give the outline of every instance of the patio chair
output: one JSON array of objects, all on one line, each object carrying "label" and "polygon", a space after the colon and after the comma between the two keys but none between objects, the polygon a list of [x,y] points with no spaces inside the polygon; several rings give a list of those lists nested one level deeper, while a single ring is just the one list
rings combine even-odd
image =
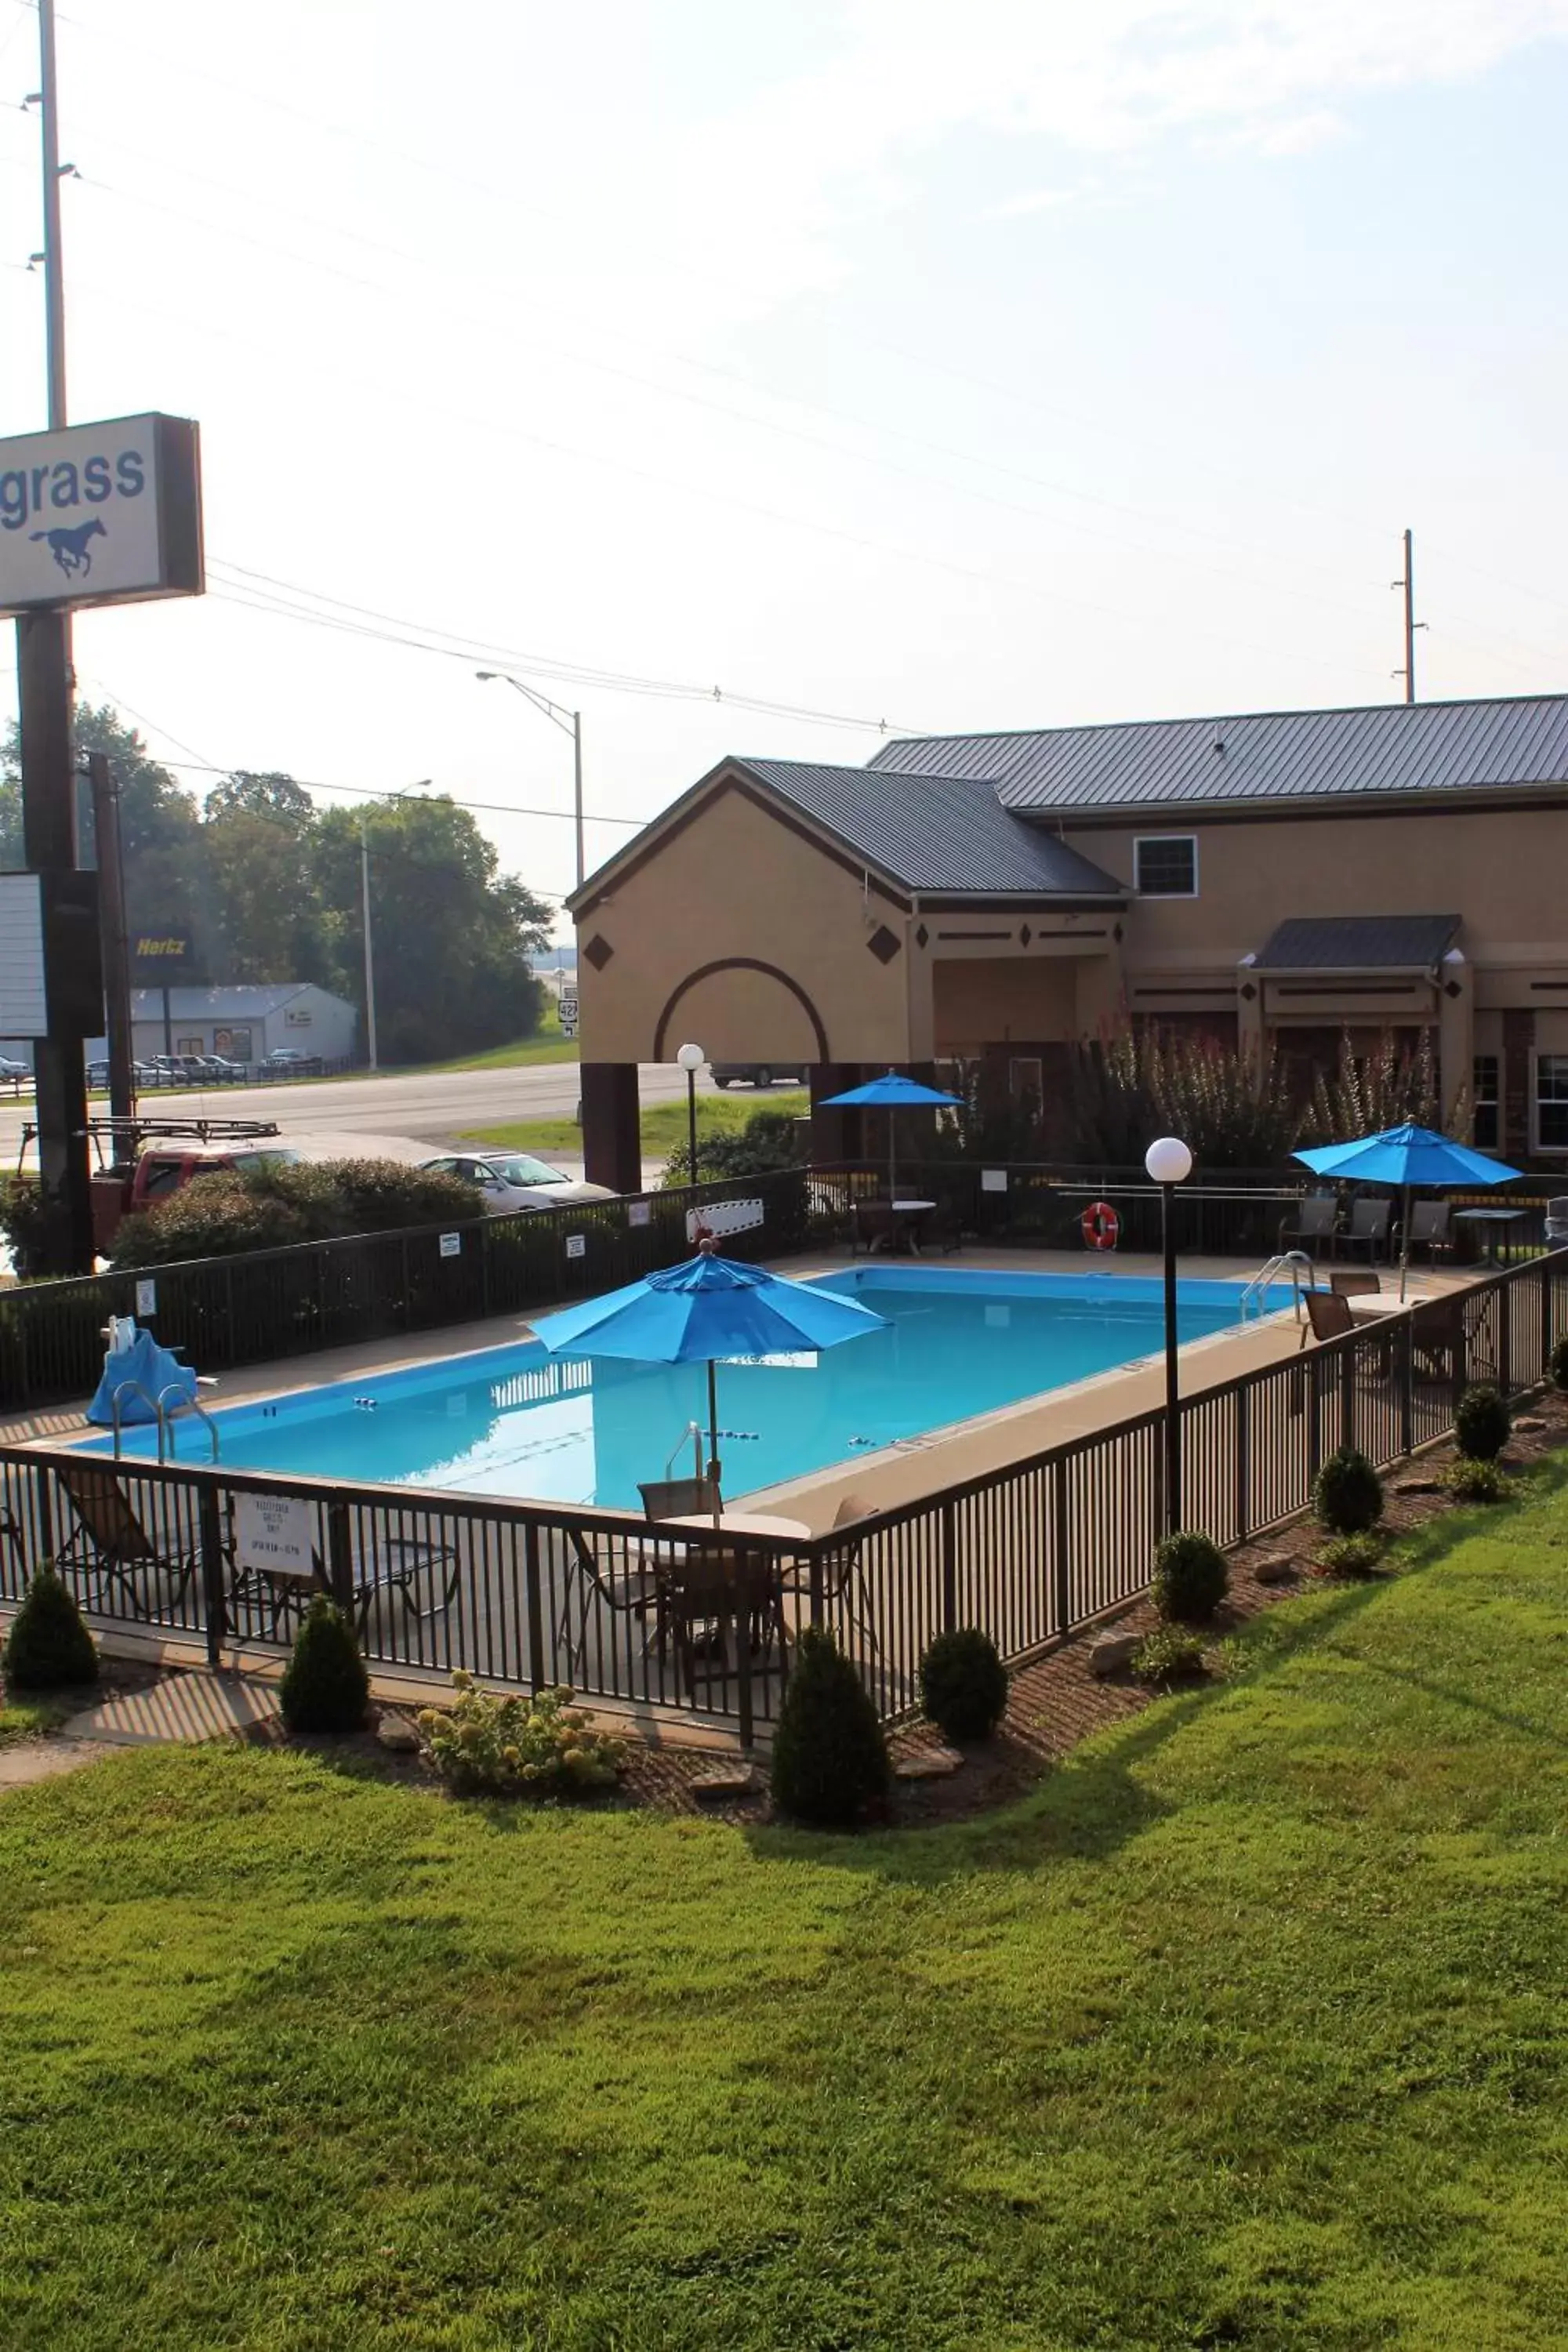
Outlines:
[{"label": "patio chair", "polygon": [[1336,1290],[1323,1291],[1313,1288],[1303,1292],[1302,1297],[1307,1311],[1308,1322],[1302,1328],[1299,1347],[1305,1347],[1309,1332],[1319,1342],[1335,1339],[1353,1332],[1357,1327],[1348,1298]]},{"label": "patio chair", "polygon": [[1374,1261],[1388,1239],[1393,1208],[1393,1202],[1363,1197],[1354,1202],[1350,1227],[1335,1235],[1335,1250],[1365,1250],[1370,1263]]},{"label": "patio chair", "polygon": [[647,1520],[651,1523],[693,1516],[699,1513],[711,1514],[716,1497],[710,1481],[705,1476],[640,1483],[638,1489]]},{"label": "patio chair", "polygon": [[922,1249],[940,1248],[944,1256],[963,1250],[964,1238],[961,1213],[955,1202],[949,1198],[940,1201],[922,1226],[920,1237]]},{"label": "patio chair", "polygon": [[197,1560],[196,1549],[169,1550],[152,1540],[114,1472],[86,1462],[57,1465],[56,1475],[76,1514],[79,1527],[57,1552],[56,1567],[79,1569],[89,1577],[119,1590],[133,1615],[145,1620],[155,1614],[153,1601],[145,1588],[147,1580],[166,1576],[173,1587],[168,1608],[176,1609],[193,1578]]},{"label": "patio chair", "polygon": [[1568,1246],[1568,1196],[1560,1196],[1549,1200],[1546,1204],[1544,1237],[1548,1248]]},{"label": "patio chair", "polygon": [[568,1584],[565,1609],[569,1662],[580,1676],[586,1664],[590,1624],[589,1594],[593,1595],[605,1611],[637,1619],[643,1629],[642,1654],[645,1657],[663,1631],[658,1622],[651,1629],[647,1622],[659,1598],[658,1563],[627,1546],[625,1564],[618,1570],[601,1565],[594,1539],[577,1528],[567,1531],[572,1552],[571,1570],[583,1586],[583,1602],[577,1640],[571,1641],[571,1588]]},{"label": "patio chair", "polygon": [[879,1251],[892,1251],[898,1220],[888,1200],[871,1200],[854,1202],[851,1214],[851,1255],[873,1255]]},{"label": "patio chair", "polygon": [[1427,1250],[1429,1262],[1435,1264],[1439,1251],[1452,1255],[1455,1246],[1451,1232],[1452,1204],[1447,1201],[1428,1201],[1413,1204],[1406,1244],[1411,1255],[1422,1247]]},{"label": "patio chair", "polygon": [[1374,1267],[1356,1267],[1334,1268],[1330,1275],[1330,1290],[1333,1295],[1345,1298],[1364,1296],[1381,1295],[1381,1278]]},{"label": "patio chair", "polygon": [[[826,1609],[840,1604],[849,1623],[862,1635],[872,1653],[879,1656],[882,1650],[872,1622],[870,1594],[862,1562],[864,1533],[849,1536],[819,1557],[816,1586]],[[853,1528],[871,1515],[871,1507],[852,1493],[841,1498],[831,1524],[835,1534]],[[784,1588],[795,1600],[809,1600],[813,1590],[810,1575],[797,1572]]]},{"label": "patio chair", "polygon": [[[698,1536],[657,1562],[660,1639],[673,1636],[679,1670],[689,1697],[697,1697],[697,1654],[700,1632],[705,1647],[715,1639],[724,1652],[731,1624],[738,1638],[755,1642],[760,1632],[764,1656],[777,1635],[782,1655],[786,1639],[783,1610],[784,1589],[771,1557],[746,1544],[743,1538]],[[728,1666],[721,1657],[721,1674],[728,1674]]]},{"label": "patio chair", "polygon": [[1289,1215],[1281,1223],[1278,1244],[1281,1250],[1292,1246],[1304,1248],[1310,1256],[1315,1256],[1317,1243],[1332,1241],[1338,1213],[1338,1201],[1334,1195],[1308,1195],[1298,1202],[1294,1223]]}]

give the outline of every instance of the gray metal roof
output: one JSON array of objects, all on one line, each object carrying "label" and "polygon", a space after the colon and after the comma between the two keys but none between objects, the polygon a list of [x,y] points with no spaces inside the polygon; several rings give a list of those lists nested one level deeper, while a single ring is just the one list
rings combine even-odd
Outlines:
[{"label": "gray metal roof", "polygon": [[989,781],[1011,810],[1058,813],[1482,790],[1568,782],[1568,695],[1122,723],[1016,733],[917,739],[889,744],[870,762],[872,770]]},{"label": "gray metal roof", "polygon": [[747,759],[737,762],[767,787],[837,835],[847,846],[910,890],[961,895],[1060,895],[1125,899],[1126,887],[1067,845],[1005,811],[990,784],[947,777],[766,759]]},{"label": "gray metal roof", "polygon": [[1377,970],[1435,970],[1458,934],[1461,919],[1457,915],[1377,916],[1290,919],[1278,926],[1256,958],[1255,969],[1260,973],[1323,971],[1347,972]]}]

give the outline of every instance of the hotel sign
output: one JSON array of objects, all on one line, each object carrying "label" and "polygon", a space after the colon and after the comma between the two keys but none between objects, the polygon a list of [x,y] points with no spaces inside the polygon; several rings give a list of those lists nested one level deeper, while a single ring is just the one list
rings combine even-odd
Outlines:
[{"label": "hotel sign", "polygon": [[92,606],[200,593],[204,587],[198,426],[193,422],[154,413],[0,441],[0,614],[48,607]]}]

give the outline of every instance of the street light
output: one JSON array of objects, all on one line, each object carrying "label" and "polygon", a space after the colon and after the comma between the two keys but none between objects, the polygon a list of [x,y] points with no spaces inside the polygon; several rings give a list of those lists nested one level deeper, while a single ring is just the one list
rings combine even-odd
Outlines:
[{"label": "street light", "polygon": [[1161,1187],[1162,1200],[1166,1390],[1165,1420],[1165,1532],[1173,1536],[1182,1526],[1176,1264],[1173,1206],[1173,1190],[1190,1175],[1194,1162],[1190,1148],[1180,1139],[1166,1136],[1152,1142],[1145,1154],[1145,1168],[1150,1178]]},{"label": "street light", "polygon": [[706,1059],[704,1049],[695,1043],[687,1043],[679,1047],[676,1058],[678,1065],[686,1072],[688,1083],[689,1182],[695,1187],[698,1180],[696,1081],[698,1073],[704,1066]]},{"label": "street light", "polygon": [[509,684],[560,729],[573,737],[574,752],[574,811],[576,885],[582,887],[585,873],[584,821],[581,711],[569,711],[510,674],[481,669],[475,672],[477,678],[488,682],[499,680]]}]

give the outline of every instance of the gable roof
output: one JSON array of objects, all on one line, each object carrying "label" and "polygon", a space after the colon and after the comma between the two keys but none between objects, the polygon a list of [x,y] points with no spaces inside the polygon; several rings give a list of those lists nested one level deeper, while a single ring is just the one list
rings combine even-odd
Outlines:
[{"label": "gable roof", "polygon": [[924,738],[889,744],[873,758],[871,769],[994,782],[1004,808],[1021,812],[1058,814],[1479,791],[1568,783],[1568,694],[1531,697],[1122,723],[1001,734]]},{"label": "gable roof", "polygon": [[1435,971],[1458,932],[1461,919],[1457,915],[1381,916],[1289,919],[1278,926],[1255,959],[1254,970],[1260,974],[1300,971]]},{"label": "gable roof", "polygon": [[1067,844],[1007,813],[988,781],[768,759],[744,759],[734,763],[888,876],[913,891],[991,897],[1011,894],[1126,899],[1126,887]]}]

